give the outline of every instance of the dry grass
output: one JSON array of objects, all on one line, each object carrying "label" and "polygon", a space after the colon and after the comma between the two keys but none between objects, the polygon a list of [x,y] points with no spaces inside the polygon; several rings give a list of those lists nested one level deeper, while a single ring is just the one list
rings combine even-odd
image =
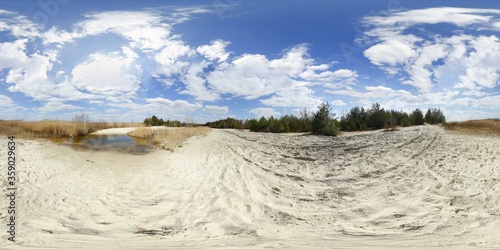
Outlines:
[{"label": "dry grass", "polygon": [[122,127],[137,126],[143,126],[138,123],[109,123],[104,121],[94,122],[90,122],[86,119],[78,116],[71,120],[73,121],[49,120],[37,121],[29,122],[21,120],[0,121],[0,134],[9,135],[13,135],[17,137],[28,139],[39,138],[65,137],[72,136],[82,136],[102,129]]},{"label": "dry grass", "polygon": [[207,135],[211,130],[210,128],[206,127],[187,127],[183,128],[139,128],[127,134],[130,136],[144,138],[151,138],[154,144],[166,150],[173,151],[178,147],[182,147],[182,144],[188,139],[192,137],[201,136]]},{"label": "dry grass", "polygon": [[462,122],[450,122],[445,125],[448,130],[450,130],[467,133],[476,134],[493,134],[500,135],[500,120],[496,119],[486,119],[484,120],[474,120]]}]

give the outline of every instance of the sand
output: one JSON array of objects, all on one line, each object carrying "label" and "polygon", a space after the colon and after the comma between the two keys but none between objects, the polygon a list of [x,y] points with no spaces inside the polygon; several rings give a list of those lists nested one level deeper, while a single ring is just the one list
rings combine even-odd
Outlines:
[{"label": "sand", "polygon": [[[113,248],[217,247],[228,248],[307,247],[361,249],[426,249],[430,247],[459,249],[500,248],[500,138],[449,133],[438,126],[418,126],[392,132],[346,133],[336,138],[298,134],[269,134],[230,130],[214,130],[206,137],[191,139],[174,153],[161,150],[145,155],[129,155],[110,152],[94,152],[76,151],[69,147],[42,141],[17,140],[19,186],[17,201],[17,244],[9,242],[3,229],[0,248]],[[0,218],[5,221],[7,200],[2,196],[0,207]],[[0,176],[5,191],[6,169],[1,169]],[[6,160],[6,146],[1,146],[1,159]],[[7,145],[7,138],[1,137],[0,145]]]}]

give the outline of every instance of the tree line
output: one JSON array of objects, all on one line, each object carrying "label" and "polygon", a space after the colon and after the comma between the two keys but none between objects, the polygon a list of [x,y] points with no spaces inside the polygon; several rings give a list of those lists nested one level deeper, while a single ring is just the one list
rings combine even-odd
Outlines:
[{"label": "tree line", "polygon": [[268,118],[253,119],[241,120],[233,118],[228,118],[206,123],[205,125],[214,128],[248,129],[255,132],[269,132],[276,133],[299,132],[310,132],[314,134],[323,135],[334,136],[338,134],[340,130],[345,131],[357,131],[396,128],[398,125],[403,127],[415,125],[446,123],[446,119],[442,111],[436,108],[429,108],[424,116],[423,112],[418,108],[409,113],[393,110],[387,110],[383,108],[377,103],[372,104],[371,108],[366,110],[362,107],[354,107],[344,115],[337,119],[331,110],[331,106],[327,103],[322,103],[315,112],[309,113],[305,108],[301,110],[299,116],[291,115],[285,115],[278,118],[271,116]]},{"label": "tree line", "polygon": [[422,111],[418,108],[409,113],[393,110],[386,110],[380,107],[379,103],[374,103],[370,109],[366,110],[362,107],[354,107],[340,119],[341,130],[346,131],[356,131],[387,128],[394,128],[397,126],[405,127],[415,125],[422,125],[425,123],[432,124],[445,123],[446,121],[444,114],[440,109],[434,108],[429,108],[424,116]]},{"label": "tree line", "polygon": [[232,118],[228,118],[207,123],[204,125],[214,128],[223,128],[246,129],[256,132],[269,132],[276,133],[299,132],[311,132],[315,134],[334,136],[338,134],[338,121],[334,118],[334,114],[331,113],[331,106],[327,103],[322,103],[316,112],[310,113],[305,108],[300,111],[300,115],[299,117],[292,115],[285,115],[278,118],[272,117],[266,118],[263,116],[259,119],[240,120]]},{"label": "tree line", "polygon": [[156,117],[158,116],[153,115],[153,116],[149,118],[145,118],[145,119],[143,122],[145,126],[158,126],[177,127],[183,127],[187,125],[185,122],[181,122],[176,120],[167,120],[165,121],[161,118]]}]

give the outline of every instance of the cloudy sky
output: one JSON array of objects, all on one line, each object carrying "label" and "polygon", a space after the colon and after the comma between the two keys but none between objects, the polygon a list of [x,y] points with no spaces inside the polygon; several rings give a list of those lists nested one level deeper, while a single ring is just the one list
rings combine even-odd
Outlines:
[{"label": "cloudy sky", "polygon": [[39,0],[33,1],[0,1],[0,119],[14,119],[37,120],[47,118],[68,119],[79,113],[87,113],[93,119],[105,119],[111,121],[139,121],[154,114],[165,119],[193,119],[199,123],[226,117],[249,118],[274,115],[295,114],[303,107],[313,110],[322,102],[329,102],[338,116],[355,106],[369,107],[375,101],[387,108],[408,111],[417,108],[437,107],[443,109],[449,121],[482,118],[500,118],[500,9],[495,1],[363,0],[336,1],[276,0],[154,1],[107,1]]}]

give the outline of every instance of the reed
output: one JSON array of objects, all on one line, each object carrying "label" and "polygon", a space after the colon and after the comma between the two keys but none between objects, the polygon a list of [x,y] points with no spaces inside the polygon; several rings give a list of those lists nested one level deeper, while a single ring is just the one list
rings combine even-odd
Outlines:
[{"label": "reed", "polygon": [[28,139],[39,138],[63,137],[78,136],[85,135],[102,129],[122,127],[137,127],[144,126],[140,123],[110,123],[100,119],[98,122],[91,122],[86,115],[78,115],[70,121],[54,120],[30,121],[16,120],[0,121],[0,134],[9,135],[13,135],[17,137]]},{"label": "reed", "polygon": [[449,130],[468,133],[483,134],[495,134],[500,135],[500,119],[485,119],[483,120],[473,120],[461,122],[452,122],[446,123],[445,127]]}]

